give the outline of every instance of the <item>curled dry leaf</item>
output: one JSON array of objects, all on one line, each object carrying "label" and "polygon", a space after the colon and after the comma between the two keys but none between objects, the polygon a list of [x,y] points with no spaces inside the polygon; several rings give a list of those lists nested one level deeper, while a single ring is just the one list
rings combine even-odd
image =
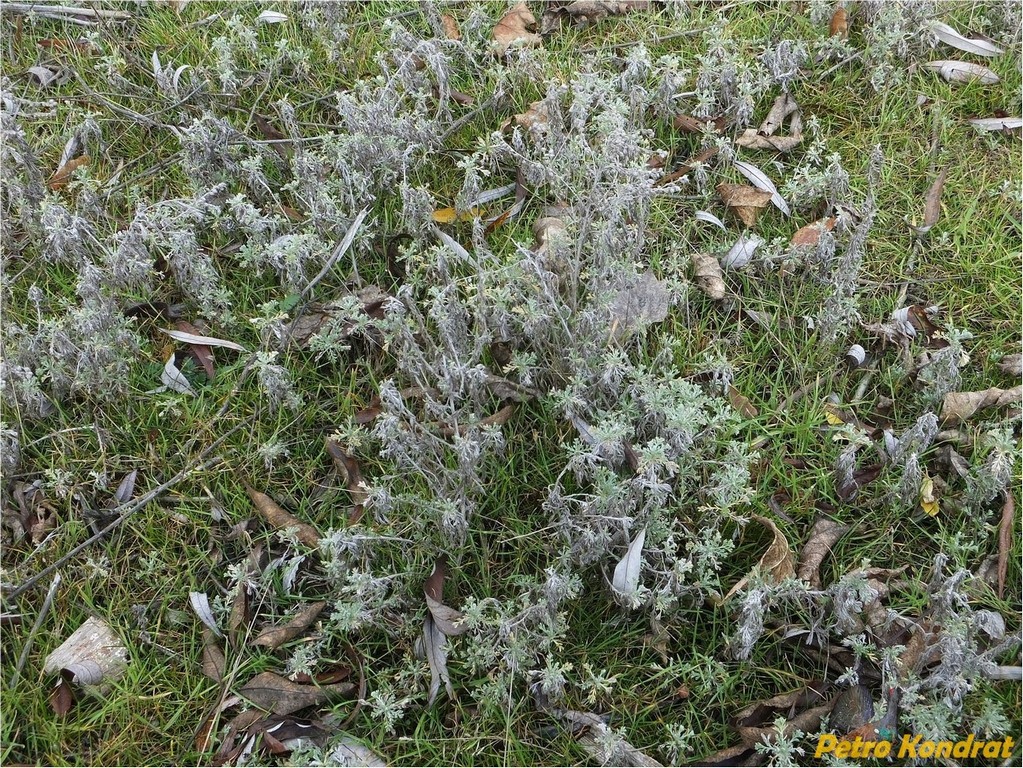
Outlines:
[{"label": "curled dry leaf", "polygon": [[756,418],[759,414],[758,410],[747,397],[743,395],[733,386],[729,384],[728,391],[728,399],[733,408],[746,419],[751,419]]},{"label": "curled dry leaf", "polygon": [[[755,702],[740,710],[734,717],[735,728],[746,747],[764,743],[774,743],[781,735],[791,737],[795,731],[812,732],[818,730],[821,721],[831,710],[835,702],[835,697],[827,697],[827,684],[818,682],[797,690]],[[785,718],[786,723],[780,734],[773,723],[779,717]]]},{"label": "curled dry leaf", "polygon": [[536,19],[530,11],[525,2],[516,5],[502,17],[493,30],[493,40],[490,48],[497,56],[504,56],[511,48],[534,47],[542,45],[542,38],[536,33],[537,25]]},{"label": "curled dry leaf", "polygon": [[245,489],[257,510],[272,527],[279,530],[294,529],[299,541],[308,547],[315,548],[319,546],[320,534],[313,526],[302,522],[282,508],[269,496],[258,491],[246,484]]},{"label": "curled dry leaf", "polygon": [[850,526],[830,519],[822,517],[816,521],[810,532],[809,538],[800,555],[797,577],[801,580],[808,582],[813,589],[821,589],[820,567],[825,557],[835,543],[850,530]]},{"label": "curled dry leaf", "polygon": [[454,700],[455,696],[447,666],[447,637],[435,623],[432,614],[428,614],[425,619],[421,642],[422,653],[428,663],[431,673],[431,681],[428,693],[427,706],[432,706],[436,699],[442,683],[449,697]]},{"label": "curled dry leaf", "polygon": [[692,259],[694,266],[694,274],[697,285],[708,297],[714,300],[720,300],[724,298],[725,288],[721,266],[717,258],[712,255],[701,253],[694,253]]},{"label": "curled dry leaf", "polygon": [[771,193],[750,186],[725,183],[720,183],[715,189],[729,210],[736,214],[748,228],[753,226],[760,211],[766,208],[772,197]]},{"label": "curled dry leaf", "polygon": [[546,106],[543,101],[533,101],[525,112],[504,120],[499,129],[504,132],[508,127],[516,126],[528,130],[538,126],[543,126],[549,121],[549,114]]},{"label": "curled dry leaf", "polygon": [[1013,530],[1015,507],[1015,502],[1012,490],[1006,489],[1005,494],[1005,500],[1000,521],[998,535],[997,586],[997,592],[999,599],[1003,598],[1007,574],[1008,563],[1013,543]]},{"label": "curled dry leaf", "polygon": [[943,189],[948,173],[948,169],[944,168],[939,174],[927,192],[925,199],[925,206],[922,226],[912,228],[919,235],[926,234],[938,220],[940,216],[941,202],[941,197]]},{"label": "curled dry leaf", "polygon": [[189,598],[190,604],[197,616],[206,628],[209,631],[217,637],[223,637],[223,634],[219,628],[211,608],[207,594],[203,592],[194,591],[189,593]]},{"label": "curled dry leaf", "polygon": [[707,132],[719,134],[723,132],[727,124],[726,118],[722,116],[714,118],[699,118],[684,114],[679,114],[674,118],[673,123],[674,128],[685,133],[703,133]]},{"label": "curled dry leaf", "polygon": [[742,135],[736,139],[736,144],[747,149],[772,150],[782,153],[787,153],[794,149],[800,144],[802,139],[801,135],[781,136],[768,136],[762,135],[753,129],[746,129]]},{"label": "curled dry leaf", "polygon": [[793,236],[790,244],[794,247],[807,246],[815,246],[819,243],[821,236],[824,231],[832,231],[837,221],[836,217],[828,217],[804,226],[798,230]]},{"label": "curled dry leaf", "polygon": [[180,394],[195,396],[197,394],[187,379],[175,363],[175,355],[171,354],[167,360],[161,375],[161,381],[164,387]]},{"label": "curled dry leaf", "polygon": [[288,20],[288,16],[282,13],[270,10],[265,10],[256,17],[257,23],[268,25],[283,23]]},{"label": "curled dry leaf", "polygon": [[204,627],[202,634],[203,640],[202,673],[207,677],[218,683],[222,681],[227,667],[225,654],[221,648],[216,635],[210,630]]},{"label": "curled dry leaf", "polygon": [[295,638],[307,629],[318,617],[327,604],[322,601],[307,605],[286,623],[264,628],[252,642],[253,645],[264,647],[270,650],[275,650],[285,643]]},{"label": "curled dry leaf", "polygon": [[946,426],[955,425],[971,417],[979,410],[992,407],[1003,407],[1009,405],[1018,405],[1023,399],[1023,384],[1007,390],[994,387],[982,391],[964,392],[955,392],[947,394],[944,399],[941,414],[942,423]]},{"label": "curled dry leaf", "polygon": [[774,184],[766,174],[759,168],[747,162],[737,160],[734,163],[735,168],[755,186],[760,189],[771,193],[771,202],[786,216],[790,216],[790,210],[786,202],[782,197]]},{"label": "curled dry leaf", "polygon": [[219,338],[202,335],[190,324],[183,321],[178,323],[178,329],[159,329],[165,334],[175,340],[185,344],[223,347],[229,349],[245,352],[246,348],[237,343]]},{"label": "curled dry leaf", "polygon": [[76,158],[69,160],[60,167],[50,178],[47,182],[47,188],[52,191],[59,190],[68,184],[76,170],[87,166],[90,161],[90,156],[85,154]]},{"label": "curled dry leaf", "polygon": [[727,229],[722,221],[714,215],[706,211],[701,210],[694,213],[694,218],[699,221],[710,223],[718,227],[723,231],[727,231]]},{"label": "curled dry leaf", "polygon": [[939,511],[939,502],[935,491],[934,480],[925,473],[921,481],[919,496],[920,506],[922,510],[928,515],[933,517],[937,515]]},{"label": "curled dry leaf", "polygon": [[424,583],[424,593],[430,614],[433,616],[436,626],[448,637],[458,636],[467,631],[467,626],[460,624],[464,616],[461,612],[451,608],[443,603],[443,585],[446,575],[447,559],[443,556],[436,561],[430,577]]},{"label": "curled dry leaf", "polygon": [[27,71],[30,76],[40,87],[45,88],[53,84],[59,85],[62,80],[65,79],[64,74],[59,70],[51,67],[43,66],[32,66]]},{"label": "curled dry leaf", "polygon": [[936,72],[944,79],[949,82],[958,82],[969,83],[976,82],[986,85],[999,83],[1000,78],[990,69],[981,65],[969,62],[950,60],[940,60],[938,61],[923,63],[924,67]]},{"label": "curled dry leaf", "polygon": [[622,15],[632,12],[649,10],[650,0],[574,0],[561,6],[557,11],[568,15],[576,23],[582,25],[590,24],[609,16]]},{"label": "curled dry leaf", "polygon": [[[785,536],[773,521],[768,518],[754,514],[751,518],[769,529],[773,535],[771,543],[758,562],[757,568],[766,580],[776,584],[795,576],[794,557]],[[726,601],[745,586],[749,579],[749,574],[740,580],[726,595],[722,600]]]},{"label": "curled dry leaf", "polygon": [[72,685],[94,686],[115,680],[122,676],[128,664],[128,651],[107,623],[95,617],[90,617],[57,648],[49,654],[44,662],[43,671],[45,675],[59,674],[59,680],[50,695],[50,705],[56,714],[63,715],[69,711],[75,699]]},{"label": "curled dry leaf", "polygon": [[756,132],[765,137],[770,137],[781,127],[785,119],[799,110],[799,105],[791,94],[784,92],[776,98],[768,114]]}]

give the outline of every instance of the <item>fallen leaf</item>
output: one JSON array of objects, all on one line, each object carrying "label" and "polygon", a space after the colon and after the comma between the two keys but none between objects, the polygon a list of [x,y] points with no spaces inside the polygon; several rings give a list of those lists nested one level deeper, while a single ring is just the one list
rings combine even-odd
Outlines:
[{"label": "fallen leaf", "polygon": [[205,627],[217,637],[223,637],[223,634],[219,628],[211,608],[207,594],[203,592],[194,591],[189,593],[189,602],[198,617]]},{"label": "fallen leaf", "polygon": [[993,118],[977,118],[968,120],[969,123],[980,131],[1009,131],[1018,130],[1023,127],[1023,118],[1019,117],[997,117]]},{"label": "fallen leaf", "polygon": [[932,517],[937,516],[939,509],[939,503],[935,493],[933,479],[925,474],[921,482],[919,496],[921,509],[928,515]]},{"label": "fallen leaf", "polygon": [[65,163],[53,174],[47,182],[47,188],[52,191],[59,190],[68,184],[72,176],[77,169],[87,166],[90,161],[90,155],[84,154]]},{"label": "fallen leaf", "polygon": [[949,25],[939,21],[934,20],[930,22],[931,29],[939,40],[959,50],[986,57],[992,57],[1002,54],[1003,50],[989,41],[965,37]]},{"label": "fallen leaf", "polygon": [[239,689],[238,693],[256,707],[266,712],[281,716],[288,715],[303,709],[348,697],[357,691],[353,683],[344,683],[329,685],[306,685],[295,682],[275,673],[266,671],[258,674]]},{"label": "fallen leaf", "polygon": [[497,56],[504,56],[511,48],[535,47],[542,44],[542,39],[535,31],[537,27],[536,19],[530,11],[525,2],[516,5],[502,17],[493,30],[493,41],[490,48]]},{"label": "fallen leaf", "polygon": [[712,300],[720,300],[724,298],[725,288],[721,266],[717,258],[712,255],[697,252],[692,255],[692,259],[694,266],[694,277],[699,288]]},{"label": "fallen leaf", "polygon": [[875,463],[854,470],[850,478],[844,481],[840,479],[836,487],[836,491],[840,499],[847,502],[854,500],[860,489],[873,482],[878,478],[883,470],[883,464]]},{"label": "fallen leaf", "polygon": [[746,129],[742,135],[736,139],[736,144],[747,149],[772,150],[783,153],[789,152],[798,146],[802,139],[802,135],[780,136],[768,136],[762,135],[753,129]]},{"label": "fallen leaf", "polygon": [[979,410],[992,407],[1002,407],[1008,405],[1019,404],[1023,398],[1023,384],[1008,390],[993,387],[983,391],[963,392],[954,392],[945,395],[941,415],[942,423],[947,426],[957,424],[971,417]]},{"label": "fallen leaf", "polygon": [[[610,765],[635,766],[641,768],[660,768],[662,764],[650,757],[627,741],[622,740],[613,734],[607,724],[599,717],[591,713],[571,710],[553,709],[550,713],[567,725],[581,746],[598,764],[603,766]],[[609,744],[613,744],[613,751],[608,750]]]},{"label": "fallen leaf", "polygon": [[729,385],[728,390],[728,399],[734,410],[747,419],[751,419],[756,418],[759,414],[758,410],[749,399],[740,393],[733,385]]},{"label": "fallen leaf", "polygon": [[300,610],[286,623],[264,628],[252,642],[253,645],[264,647],[270,650],[275,650],[282,645],[298,636],[308,628],[318,617],[326,605],[322,600],[308,605]]},{"label": "fallen leaf", "polygon": [[642,564],[642,554],[646,533],[645,527],[637,534],[630,544],[625,554],[617,564],[614,570],[612,581],[612,585],[616,600],[629,608],[636,608],[636,600],[639,590],[639,581]]},{"label": "fallen leaf", "polygon": [[925,199],[925,208],[922,226],[912,228],[916,234],[921,235],[926,234],[938,220],[940,216],[942,190],[948,174],[948,169],[944,168],[939,174],[927,192]]},{"label": "fallen leaf", "polygon": [[776,98],[764,121],[756,132],[765,137],[770,137],[781,127],[787,117],[799,110],[799,105],[790,93],[784,92]]},{"label": "fallen leaf", "polygon": [[940,60],[923,63],[924,67],[936,72],[944,79],[949,82],[962,82],[966,83],[975,82],[986,85],[998,83],[1000,79],[994,72],[986,67],[974,63],[951,60]]},{"label": "fallen leaf", "polygon": [[790,210],[788,206],[769,177],[761,170],[757,167],[749,163],[737,160],[733,163],[737,170],[751,182],[757,188],[771,193],[771,202],[786,216],[790,215]]},{"label": "fallen leaf", "polygon": [[715,188],[726,207],[739,217],[747,227],[753,227],[760,210],[766,207],[771,200],[771,193],[749,186],[726,183],[721,183]]},{"label": "fallen leaf", "polygon": [[793,247],[808,246],[815,246],[819,243],[821,236],[824,231],[832,231],[837,221],[836,217],[829,217],[811,223],[802,227],[794,234],[790,243]]},{"label": "fallen leaf", "polygon": [[821,579],[819,571],[824,559],[835,543],[850,530],[850,526],[822,516],[816,521],[810,532],[808,540],[800,554],[797,575],[798,579],[808,582],[813,589],[821,589]]},{"label": "fallen leaf", "polygon": [[740,237],[724,257],[719,261],[722,267],[728,269],[740,269],[748,265],[756,251],[765,241],[757,235],[750,233]]},{"label": "fallen leaf", "polygon": [[714,215],[706,211],[696,211],[693,217],[697,220],[713,224],[722,230],[727,232],[727,229],[722,221]]},{"label": "fallen leaf", "polygon": [[265,10],[256,17],[257,23],[269,25],[282,23],[288,20],[288,16],[282,13],[270,10]]},{"label": "fallen leaf", "polygon": [[554,13],[563,14],[572,19],[575,24],[583,26],[594,23],[609,16],[622,15],[632,12],[649,10],[650,4],[649,0],[574,0],[554,8]]},{"label": "fallen leaf", "polygon": [[[837,697],[827,698],[825,694],[828,685],[819,682],[788,693],[778,695],[749,705],[738,712],[733,719],[735,728],[746,747],[765,743],[772,744],[780,737],[791,737],[796,730],[807,732],[817,731],[823,718],[831,711]],[[780,734],[774,723],[779,716],[787,721]]]},{"label": "fallen leaf", "polygon": [[682,178],[688,174],[693,170],[697,163],[705,163],[718,154],[720,148],[716,146],[710,146],[699,153],[677,169],[666,175],[661,177],[655,184],[655,186],[663,186]]},{"label": "fallen leaf", "polygon": [[1015,506],[1014,496],[1009,488],[1005,492],[1005,500],[999,525],[998,538],[999,544],[997,566],[997,592],[999,599],[1003,598],[1007,574],[1007,568],[1013,542],[1013,529]]},{"label": "fallen leaf", "polygon": [[853,344],[847,351],[845,357],[851,368],[856,368],[862,366],[866,359],[866,351],[860,344]]},{"label": "fallen leaf", "polygon": [[[751,519],[756,521],[770,530],[773,536],[772,541],[758,562],[756,567],[766,580],[776,584],[795,576],[794,557],[788,543],[787,539],[774,522],[768,518],[758,515],[752,515]],[[722,602],[726,601],[747,584],[749,579],[749,574],[741,579],[725,596]]]},{"label": "fallen leaf", "polygon": [[873,697],[869,688],[860,682],[839,693],[828,721],[829,727],[835,732],[844,734],[863,726],[873,718],[874,714]]},{"label": "fallen leaf", "polygon": [[46,66],[32,66],[27,71],[40,87],[45,88],[53,84],[59,85],[66,77],[66,73],[52,67]]},{"label": "fallen leaf", "polygon": [[326,764],[344,766],[351,768],[387,768],[387,762],[368,747],[351,737],[346,735],[341,738],[333,747],[328,756]]},{"label": "fallen leaf", "polygon": [[448,14],[443,14],[441,17],[441,22],[445,35],[447,39],[457,41],[461,39],[459,27],[454,17]]},{"label": "fallen leaf", "polygon": [[196,393],[185,376],[175,364],[175,357],[172,353],[167,360],[161,375],[161,382],[168,389],[177,393],[196,397]]},{"label": "fallen leaf", "polygon": [[320,535],[313,526],[302,522],[279,506],[271,497],[258,491],[246,484],[246,490],[257,510],[272,527],[279,530],[295,529],[298,540],[305,545],[311,548],[319,547]]},{"label": "fallen leaf", "polygon": [[837,4],[830,21],[829,28],[829,36],[844,39],[848,39],[849,29],[848,13],[841,3]]},{"label": "fallen leaf", "polygon": [[621,339],[631,333],[654,323],[662,322],[667,316],[670,303],[670,294],[665,284],[653,276],[652,272],[645,272],[629,286],[619,290],[612,302],[611,311],[612,319],[611,336],[615,339]]}]

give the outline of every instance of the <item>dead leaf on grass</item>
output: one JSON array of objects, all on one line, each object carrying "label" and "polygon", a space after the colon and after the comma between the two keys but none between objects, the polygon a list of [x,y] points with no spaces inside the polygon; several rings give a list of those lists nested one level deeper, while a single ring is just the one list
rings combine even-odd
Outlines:
[{"label": "dead leaf on grass", "polygon": [[941,197],[949,169],[943,168],[933,183],[926,194],[923,222],[920,226],[910,226],[917,235],[925,235],[939,219],[941,208]]},{"label": "dead leaf on grass", "polygon": [[999,525],[998,540],[999,541],[997,567],[997,592],[999,599],[1003,599],[1008,564],[1013,542],[1013,528],[1015,508],[1014,496],[1008,488],[1005,492],[1005,500]]},{"label": "dead leaf on grass", "polygon": [[538,46],[542,44],[542,38],[536,33],[537,25],[536,19],[530,11],[525,2],[516,5],[502,17],[493,30],[492,52],[499,56],[503,56],[511,49]]},{"label": "dead leaf on grass", "polygon": [[442,683],[450,699],[455,700],[455,694],[447,667],[447,637],[433,619],[433,615],[429,612],[425,619],[422,634],[416,645],[420,655],[426,659],[431,673],[431,681],[428,693],[427,706],[432,706],[436,699]]},{"label": "dead leaf on grass", "polygon": [[928,515],[932,517],[937,516],[939,509],[939,502],[935,490],[934,480],[925,473],[922,479],[919,494],[919,500],[921,509]]},{"label": "dead leaf on grass", "polygon": [[740,269],[748,265],[752,259],[756,251],[765,241],[756,234],[749,233],[741,236],[720,261],[722,267],[728,269]]},{"label": "dead leaf on grass", "polygon": [[631,542],[626,552],[617,564],[614,570],[612,582],[613,593],[617,601],[628,608],[635,608],[640,585],[640,574],[642,566],[642,553],[647,529],[643,528],[639,531]]},{"label": "dead leaf on grass", "polygon": [[224,652],[221,648],[216,635],[209,629],[204,627],[202,632],[203,640],[202,673],[207,677],[218,683],[223,681],[226,666],[226,658]]},{"label": "dead leaf on grass", "polygon": [[1007,390],[994,387],[982,391],[964,392],[955,392],[947,394],[944,399],[941,414],[942,421],[945,426],[956,425],[972,417],[977,411],[988,408],[998,408],[1010,405],[1018,405],[1023,399],[1023,384]]},{"label": "dead leaf on grass", "polygon": [[738,216],[747,227],[753,226],[760,211],[766,208],[772,197],[771,193],[750,186],[725,183],[717,184],[716,190],[727,208]]},{"label": "dead leaf on grass", "polygon": [[40,65],[31,67],[27,71],[31,78],[42,88],[46,88],[52,85],[58,85],[68,78],[68,73],[54,67]]},{"label": "dead leaf on grass", "polygon": [[706,132],[710,132],[718,134],[722,133],[727,125],[726,117],[720,116],[713,118],[699,118],[684,114],[679,114],[674,118],[673,123],[674,128],[685,133],[692,133],[701,134]]},{"label": "dead leaf on grass", "polygon": [[705,149],[670,173],[663,176],[655,183],[655,186],[663,186],[682,178],[693,171],[694,167],[699,163],[705,163],[712,158],[717,155],[720,150],[718,146],[712,146]]},{"label": "dead leaf on grass", "polygon": [[822,517],[817,520],[810,532],[809,538],[800,555],[797,577],[801,580],[808,582],[813,589],[821,589],[820,566],[832,547],[852,527],[828,518]]},{"label": "dead leaf on grass", "polygon": [[185,376],[175,363],[175,356],[172,352],[168,358],[161,374],[161,380],[163,387],[177,393],[192,396],[198,395]]},{"label": "dead leaf on grass", "polygon": [[771,193],[771,202],[786,216],[790,215],[789,207],[778,191],[771,179],[758,167],[748,162],[736,160],[733,166],[758,189]]},{"label": "dead leaf on grass", "polygon": [[985,85],[997,84],[1000,80],[999,76],[988,68],[975,63],[952,60],[940,60],[922,64],[924,68],[937,72],[942,78],[949,82],[954,82],[970,83],[975,82]]},{"label": "dead leaf on grass", "polygon": [[506,119],[501,124],[500,129],[503,133],[507,128],[514,126],[528,130],[538,126],[543,126],[549,121],[550,117],[546,104],[542,101],[534,101],[529,106],[525,112]]},{"label": "dead leaf on grass", "polygon": [[968,120],[970,124],[980,131],[997,131],[1008,132],[1018,130],[1023,128],[1023,117],[995,117],[991,118],[976,118]]},{"label": "dead leaf on grass", "polygon": [[76,158],[69,160],[57,169],[47,182],[47,188],[52,191],[56,191],[66,186],[71,179],[75,171],[88,165],[90,161],[90,155],[84,154]]},{"label": "dead leaf on grass", "polygon": [[203,592],[194,591],[189,593],[189,600],[191,607],[207,630],[214,634],[217,637],[223,637],[211,608],[207,594]]},{"label": "dead leaf on grass", "polygon": [[264,647],[270,650],[275,650],[282,645],[298,636],[312,625],[318,617],[326,605],[325,601],[319,601],[306,606],[297,612],[290,620],[285,623],[264,628],[252,642],[253,645]]},{"label": "dead leaf on grass", "polygon": [[[836,697],[827,697],[827,683],[818,682],[797,690],[753,703],[739,711],[733,719],[736,730],[745,745],[749,747],[764,743],[772,744],[782,735],[789,737],[797,730],[808,732],[817,731],[823,718],[829,714],[835,703]],[[785,718],[786,722],[781,735],[774,723],[779,716]]]},{"label": "dead leaf on grass", "polygon": [[959,50],[977,55],[988,57],[992,57],[1002,54],[1003,50],[989,41],[976,38],[967,38],[952,27],[940,21],[932,20],[930,24],[931,29],[937,38],[943,42]]},{"label": "dead leaf on grass", "polygon": [[1023,355],[1018,354],[1014,354],[1002,358],[998,365],[1003,372],[1011,376],[1020,377],[1023,373]]},{"label": "dead leaf on grass", "polygon": [[574,0],[557,4],[548,12],[558,15],[562,15],[571,19],[574,24],[584,26],[591,24],[610,16],[616,16],[638,11],[647,11],[650,6],[650,0]]},{"label": "dead leaf on grass", "polygon": [[272,527],[279,530],[294,529],[299,541],[310,548],[319,547],[320,535],[312,525],[302,522],[281,507],[269,496],[245,484],[245,488],[256,509]]},{"label": "dead leaf on grass", "polygon": [[725,292],[725,287],[721,265],[715,256],[698,252],[691,255],[694,266],[694,277],[699,288],[712,300],[720,300],[724,298]]},{"label": "dead leaf on grass", "polygon": [[730,403],[735,410],[746,419],[753,419],[759,416],[759,412],[749,399],[740,393],[733,385],[729,385],[728,390],[728,398]]},{"label": "dead leaf on grass", "polygon": [[832,231],[837,221],[836,217],[827,217],[827,218],[816,221],[802,227],[793,235],[790,245],[794,247],[809,246],[817,246],[824,231]]},{"label": "dead leaf on grass", "polygon": [[875,463],[854,470],[850,478],[839,480],[836,486],[836,491],[840,499],[847,502],[854,500],[860,489],[875,481],[880,475],[883,470],[883,464]]}]

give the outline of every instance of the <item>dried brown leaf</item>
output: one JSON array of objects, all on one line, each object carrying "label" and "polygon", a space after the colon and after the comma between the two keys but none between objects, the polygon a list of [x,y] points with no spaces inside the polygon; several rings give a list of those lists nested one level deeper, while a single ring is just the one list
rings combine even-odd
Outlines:
[{"label": "dried brown leaf", "polygon": [[59,190],[68,184],[72,177],[75,171],[88,165],[90,161],[90,155],[84,154],[76,158],[69,160],[54,173],[47,182],[47,188],[52,191]]},{"label": "dried brown leaf", "polygon": [[650,6],[649,0],[574,0],[558,8],[559,12],[567,14],[576,24],[585,25],[593,23],[608,16],[623,15],[631,12],[648,10]]},{"label": "dried brown leaf", "polygon": [[1013,528],[1015,508],[1014,496],[1008,488],[1005,492],[1005,498],[999,528],[999,543],[997,573],[997,592],[999,599],[1003,598],[1009,558],[1013,542]]},{"label": "dried brown leaf", "polygon": [[620,765],[637,766],[641,768],[660,768],[661,764],[626,741],[615,739],[615,748],[613,754],[607,751],[608,736],[612,735],[608,725],[594,713],[570,710],[555,709],[550,712],[567,725],[578,741],[581,747],[600,765]]},{"label": "dried brown leaf", "polygon": [[655,186],[662,186],[675,181],[691,173],[697,163],[705,163],[718,154],[719,150],[718,146],[711,146],[701,152],[672,172],[663,176],[656,182]]},{"label": "dried brown leaf", "polygon": [[715,189],[727,207],[740,218],[747,227],[753,227],[760,210],[765,209],[773,197],[771,193],[751,186],[726,183],[720,183]]},{"label": "dried brown leaf", "polygon": [[[206,344],[191,343],[187,345],[190,352],[196,361],[200,364],[209,380],[213,379],[215,375],[215,361],[212,348]],[[176,323],[176,328],[180,331],[198,336],[203,336],[202,332],[189,322],[182,320]]]},{"label": "dried brown leaf", "polygon": [[[794,556],[785,536],[773,521],[768,518],[758,515],[752,515],[752,519],[769,529],[773,535],[772,541],[758,562],[757,568],[766,579],[776,584],[795,575]],[[725,596],[722,601],[726,601],[745,586],[750,578],[748,574],[734,585]]]},{"label": "dried brown leaf", "polygon": [[819,572],[821,564],[833,545],[849,530],[851,526],[823,517],[816,521],[810,532],[809,538],[800,555],[797,576],[800,580],[806,581],[815,589],[821,589],[821,580]]},{"label": "dried brown leaf", "polygon": [[685,133],[692,133],[701,134],[708,130],[718,134],[722,133],[727,124],[725,117],[721,116],[714,118],[699,118],[684,114],[679,114],[674,118],[673,123],[674,128]]},{"label": "dried brown leaf", "polygon": [[925,199],[925,206],[923,226],[917,230],[922,233],[930,229],[939,220],[941,205],[941,197],[945,181],[948,174],[948,169],[944,168],[939,174],[927,192]]},{"label": "dried brown leaf", "polygon": [[983,391],[963,392],[955,392],[947,394],[944,399],[941,415],[942,421],[945,426],[954,425],[966,420],[972,416],[979,410],[987,408],[1018,404],[1023,400],[1023,385],[1019,385],[1008,390],[993,387]]},{"label": "dried brown leaf", "polygon": [[497,56],[504,56],[510,48],[535,47],[542,44],[542,38],[536,33],[537,23],[535,18],[526,4],[522,1],[505,14],[494,28],[491,49]]},{"label": "dried brown leaf", "polygon": [[791,94],[784,92],[776,98],[768,114],[756,133],[760,134],[765,137],[770,137],[781,127],[785,119],[799,110],[799,105]]},{"label": "dried brown leaf", "polygon": [[820,240],[821,235],[825,231],[831,231],[834,227],[837,221],[836,217],[828,217],[804,226],[798,230],[793,236],[790,244],[795,247],[802,246],[816,246]]},{"label": "dried brown leaf", "polygon": [[694,274],[697,285],[708,297],[714,300],[722,300],[725,295],[725,287],[721,265],[715,256],[699,252],[692,255],[692,259],[694,266]]},{"label": "dried brown leaf", "polygon": [[327,604],[322,601],[307,605],[286,623],[264,628],[251,644],[274,650],[298,636],[308,628],[318,617]]},{"label": "dried brown leaf", "polygon": [[611,336],[616,339],[620,339],[651,324],[661,322],[666,319],[670,303],[670,294],[666,285],[650,272],[645,272],[629,285],[620,289],[612,301],[611,314]]},{"label": "dried brown leaf", "polygon": [[314,548],[319,547],[320,535],[312,525],[302,522],[279,506],[272,498],[246,484],[245,488],[257,510],[272,527],[279,530],[292,528],[296,530],[296,534],[299,541],[309,547]]},{"label": "dried brown leaf", "polygon": [[351,696],[357,690],[353,683],[345,683],[321,686],[299,684],[273,672],[262,672],[254,677],[237,692],[259,709],[280,716],[291,714],[307,707],[316,706]]},{"label": "dried brown leaf", "polygon": [[442,556],[435,563],[434,569],[424,584],[424,593],[428,608],[436,626],[444,635],[451,637],[460,635],[467,631],[468,627],[460,623],[463,617],[462,613],[448,606],[443,603],[443,587],[447,566],[446,557]]},{"label": "dried brown leaf", "polygon": [[223,681],[226,664],[226,657],[215,634],[208,628],[204,627],[202,632],[203,640],[202,673],[207,677],[219,683]]},{"label": "dried brown leaf", "polygon": [[503,121],[500,127],[501,132],[512,126],[522,127],[527,130],[537,126],[545,125],[549,119],[549,114],[546,106],[543,101],[534,101],[529,106],[526,112],[516,115]]},{"label": "dried brown leaf", "polygon": [[988,68],[976,63],[953,60],[940,60],[924,63],[923,67],[936,72],[944,79],[949,82],[976,82],[987,85],[998,83],[1000,79],[997,74]]},{"label": "dried brown leaf", "polygon": [[1023,355],[1017,354],[1003,357],[997,366],[1005,373],[1011,376],[1020,377],[1023,373]]}]

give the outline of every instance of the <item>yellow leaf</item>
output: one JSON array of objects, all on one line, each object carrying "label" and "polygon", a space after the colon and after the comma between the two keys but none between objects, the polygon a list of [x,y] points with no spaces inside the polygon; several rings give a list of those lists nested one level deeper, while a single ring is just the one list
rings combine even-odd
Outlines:
[{"label": "yellow leaf", "polygon": [[920,505],[922,510],[930,516],[935,517],[939,511],[939,502],[934,493],[933,481],[929,476],[925,475],[921,483],[920,492]]},{"label": "yellow leaf", "polygon": [[840,409],[836,406],[828,402],[825,406],[825,417],[828,424],[832,426],[838,426],[847,423]]},{"label": "yellow leaf", "polygon": [[483,209],[476,207],[460,213],[452,206],[447,208],[438,209],[433,212],[433,220],[439,224],[450,224],[456,221],[466,222],[481,216],[486,212]]}]

